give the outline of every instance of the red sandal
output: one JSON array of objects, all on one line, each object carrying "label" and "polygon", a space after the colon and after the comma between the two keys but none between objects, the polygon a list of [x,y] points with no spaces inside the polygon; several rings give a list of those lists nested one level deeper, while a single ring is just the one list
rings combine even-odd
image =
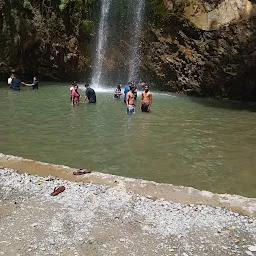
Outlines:
[{"label": "red sandal", "polygon": [[64,191],[65,189],[65,187],[63,186],[59,186],[61,187],[55,187],[53,193],[52,191],[51,196],[55,196]]}]

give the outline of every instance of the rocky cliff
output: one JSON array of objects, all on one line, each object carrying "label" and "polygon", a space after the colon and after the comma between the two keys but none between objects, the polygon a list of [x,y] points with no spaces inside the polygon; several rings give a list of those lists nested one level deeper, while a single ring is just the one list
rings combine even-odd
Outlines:
[{"label": "rocky cliff", "polygon": [[[210,97],[238,99],[243,100],[256,100],[256,78],[255,74],[256,66],[256,6],[253,2],[246,0],[162,0],[164,1],[151,0],[151,5],[148,11],[149,16],[144,34],[141,71],[145,78],[154,80],[158,84],[162,84],[163,89],[185,93]],[[162,8],[156,9],[155,6],[162,4]]]},{"label": "rocky cliff", "polygon": [[[256,100],[256,42],[256,3],[248,0],[145,0],[147,4],[142,40],[141,55],[140,77],[149,82],[165,90],[209,97],[248,100]],[[95,35],[100,13],[100,0],[83,1],[77,0],[9,1],[0,0],[0,78],[5,80],[12,68],[21,74],[39,75],[41,79],[62,80],[77,78],[79,73],[85,77],[91,70],[95,45]],[[130,43],[134,32],[129,28],[132,22],[129,18],[129,1],[117,2],[112,12],[109,26],[111,30],[108,51],[104,59],[104,71],[109,79],[109,83],[118,82],[127,82],[123,78],[127,75]]]},{"label": "rocky cliff", "polygon": [[85,74],[90,68],[92,56],[90,48],[95,26],[93,14],[98,12],[99,6],[99,0],[84,1],[76,0],[47,0],[43,1],[37,0],[22,0],[5,1],[0,0],[0,79],[5,79],[9,75],[10,71],[15,70],[18,75],[22,77],[28,75],[30,78],[36,74],[40,79],[57,80],[61,80],[73,79],[79,74]]}]

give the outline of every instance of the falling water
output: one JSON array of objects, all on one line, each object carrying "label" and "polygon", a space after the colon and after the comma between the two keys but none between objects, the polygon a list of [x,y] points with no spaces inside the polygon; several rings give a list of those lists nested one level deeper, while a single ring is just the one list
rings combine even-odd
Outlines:
[{"label": "falling water", "polygon": [[142,25],[143,16],[145,5],[145,0],[136,0],[135,10],[136,10],[134,19],[135,25],[135,29],[134,27],[131,45],[131,54],[129,68],[129,80],[136,80],[137,76],[137,71],[140,61],[139,51],[140,47],[141,23]]},{"label": "falling water", "polygon": [[101,81],[102,66],[103,66],[104,57],[106,49],[106,44],[108,32],[108,25],[107,20],[109,12],[110,7],[112,0],[101,0],[101,15],[99,29],[98,28],[97,44],[95,60],[93,70],[93,74],[92,83],[96,85],[99,85]]},{"label": "falling water", "polygon": [[145,0],[101,0],[101,16],[98,30],[97,43],[93,72],[92,82],[94,86],[99,88],[103,85],[125,82],[129,80],[137,80],[138,74],[138,69],[140,62],[140,48],[141,28],[145,6]]}]

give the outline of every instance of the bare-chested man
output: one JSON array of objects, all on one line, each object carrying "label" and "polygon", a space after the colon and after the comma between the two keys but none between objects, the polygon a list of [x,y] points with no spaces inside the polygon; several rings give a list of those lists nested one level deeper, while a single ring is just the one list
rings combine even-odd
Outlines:
[{"label": "bare-chested man", "polygon": [[127,94],[126,99],[127,110],[127,114],[130,114],[135,113],[135,105],[134,92],[135,88],[134,85],[132,85],[130,86],[130,90]]},{"label": "bare-chested man", "polygon": [[152,104],[152,94],[149,90],[149,86],[145,84],[144,91],[142,94],[141,103],[140,102],[140,107],[143,113],[144,112],[149,112],[150,110],[150,108]]}]

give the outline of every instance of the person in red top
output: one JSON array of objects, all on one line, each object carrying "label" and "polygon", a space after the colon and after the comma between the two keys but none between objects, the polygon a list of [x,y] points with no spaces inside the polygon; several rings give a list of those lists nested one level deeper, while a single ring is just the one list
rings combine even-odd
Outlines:
[{"label": "person in red top", "polygon": [[74,88],[71,93],[72,95],[72,104],[74,105],[79,103],[80,95],[78,92],[78,86],[76,85],[75,84]]}]

